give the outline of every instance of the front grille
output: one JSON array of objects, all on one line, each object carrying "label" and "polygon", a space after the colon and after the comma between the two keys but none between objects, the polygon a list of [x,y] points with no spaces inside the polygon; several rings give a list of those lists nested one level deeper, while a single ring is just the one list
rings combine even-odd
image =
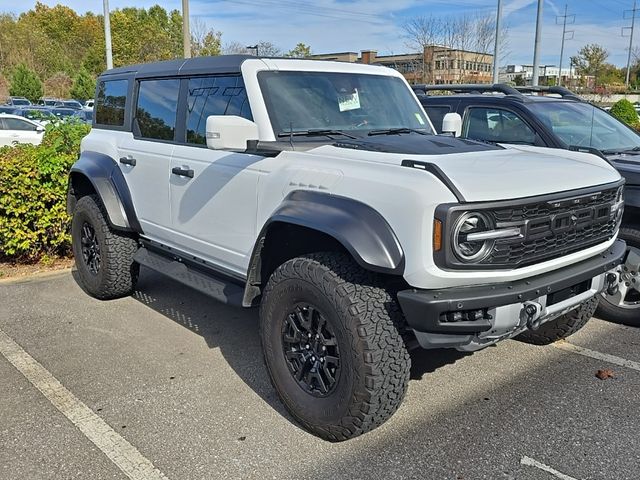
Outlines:
[{"label": "front grille", "polygon": [[510,207],[496,208],[489,211],[498,227],[521,226],[523,233],[523,238],[498,241],[490,254],[480,263],[497,266],[520,267],[559,257],[605,242],[614,236],[618,227],[618,220],[611,217],[611,206],[617,202],[618,186],[586,195],[542,201]]}]

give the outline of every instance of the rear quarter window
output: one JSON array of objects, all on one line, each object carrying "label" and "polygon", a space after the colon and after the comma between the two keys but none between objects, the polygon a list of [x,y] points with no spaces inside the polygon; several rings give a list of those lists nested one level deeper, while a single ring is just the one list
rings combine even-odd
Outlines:
[{"label": "rear quarter window", "polygon": [[111,80],[107,81],[99,81],[95,102],[95,108],[96,124],[121,127],[124,126],[125,114],[125,108],[128,85],[128,80]]}]

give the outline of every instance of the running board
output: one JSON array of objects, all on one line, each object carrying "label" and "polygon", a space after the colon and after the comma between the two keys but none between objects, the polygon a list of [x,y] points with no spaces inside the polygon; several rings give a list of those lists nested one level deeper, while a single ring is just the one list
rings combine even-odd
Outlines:
[{"label": "running board", "polygon": [[221,277],[217,276],[213,273],[209,274],[188,266],[181,262],[141,247],[134,256],[134,261],[142,265],[167,276],[175,280],[212,297],[219,301],[229,305],[238,306],[242,306],[242,302],[244,293],[244,288],[236,283],[226,280]]}]

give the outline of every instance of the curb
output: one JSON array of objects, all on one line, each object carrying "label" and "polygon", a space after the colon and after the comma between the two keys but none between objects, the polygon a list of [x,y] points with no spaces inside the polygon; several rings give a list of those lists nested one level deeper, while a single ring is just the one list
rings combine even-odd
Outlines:
[{"label": "curb", "polygon": [[15,284],[28,283],[35,282],[52,278],[65,275],[71,273],[74,267],[67,267],[65,268],[59,269],[51,271],[40,272],[18,277],[12,277],[4,279],[0,279],[0,285],[8,285]]}]

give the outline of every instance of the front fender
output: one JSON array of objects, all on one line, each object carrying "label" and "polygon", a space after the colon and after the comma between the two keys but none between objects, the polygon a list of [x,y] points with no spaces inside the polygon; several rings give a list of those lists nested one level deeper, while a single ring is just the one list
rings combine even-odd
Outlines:
[{"label": "front fender", "polygon": [[137,218],[129,190],[123,175],[116,162],[112,157],[98,152],[90,151],[83,151],[78,159],[71,168],[67,198],[67,210],[72,215],[77,195],[76,186],[83,179],[89,182],[101,200],[107,213],[109,223],[115,228],[143,233]]}]

